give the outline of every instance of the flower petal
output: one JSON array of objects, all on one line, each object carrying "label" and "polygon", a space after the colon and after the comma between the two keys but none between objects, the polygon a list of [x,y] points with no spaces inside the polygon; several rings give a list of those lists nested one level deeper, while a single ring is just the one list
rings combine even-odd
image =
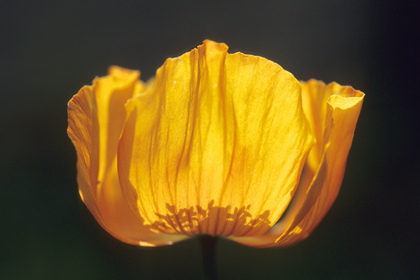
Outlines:
[{"label": "flower petal", "polygon": [[162,240],[157,239],[155,234],[142,225],[142,220],[136,212],[131,211],[122,195],[118,178],[116,162],[116,152],[125,117],[124,103],[135,94],[144,90],[144,85],[138,80],[139,72],[111,66],[108,76],[95,79],[93,86],[85,86],[70,101],[68,105],[68,114],[69,122],[68,133],[76,149],[78,158],[77,164],[79,193],[82,199],[101,226],[118,239],[128,243],[138,244],[142,241],[143,246],[156,244],[169,243],[162,235]]},{"label": "flower petal", "polygon": [[132,207],[138,209],[140,214],[155,231],[165,233],[180,233],[190,235],[202,233],[227,236],[255,236],[267,231],[278,219],[286,209],[297,187],[303,165],[312,144],[312,139],[301,105],[300,84],[293,76],[278,65],[263,58],[239,53],[227,54],[227,45],[206,41],[203,45],[178,58],[168,59],[157,72],[155,83],[153,87],[127,102],[127,120],[121,137],[118,155],[118,164],[121,184]]},{"label": "flower petal", "polygon": [[237,238],[236,241],[251,246],[283,246],[292,244],[308,236],[323,218],[336,198],[343,178],[347,156],[351,145],[355,128],[364,97],[363,93],[352,88],[334,83],[327,85],[319,81],[311,80],[302,84],[302,92],[304,108],[317,142],[312,149],[304,169],[300,186],[285,216],[281,218],[280,222],[264,235],[253,238]]}]

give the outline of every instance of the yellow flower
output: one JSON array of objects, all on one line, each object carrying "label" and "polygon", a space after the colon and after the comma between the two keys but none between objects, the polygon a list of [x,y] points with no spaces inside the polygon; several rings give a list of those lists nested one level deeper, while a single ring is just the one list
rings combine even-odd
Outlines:
[{"label": "yellow flower", "polygon": [[154,80],[146,83],[139,80],[140,72],[111,66],[108,76],[94,79],[92,86],[84,86],[70,101],[68,107],[69,122],[68,133],[77,151],[78,184],[80,196],[101,226],[120,241],[143,246],[154,246],[168,244],[199,234],[219,235],[250,246],[260,247],[289,245],[306,237],[322,219],[336,198],[344,173],[346,160],[361,107],[364,94],[349,87],[333,83],[327,85],[318,81],[299,82],[295,77],[275,63],[264,58],[241,53],[227,54],[227,45],[206,40],[200,47],[177,58],[170,58],[158,69]]}]

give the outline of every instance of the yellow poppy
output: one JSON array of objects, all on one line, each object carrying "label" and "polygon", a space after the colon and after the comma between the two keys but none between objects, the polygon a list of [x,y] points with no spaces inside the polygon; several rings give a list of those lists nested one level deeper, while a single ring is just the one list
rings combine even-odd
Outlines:
[{"label": "yellow poppy", "polygon": [[111,66],[108,76],[94,79],[92,86],[84,86],[70,101],[68,107],[69,124],[68,133],[77,151],[78,184],[80,196],[101,226],[115,237],[127,243],[145,246],[154,246],[168,244],[199,234],[219,235],[250,246],[260,247],[289,245],[306,237],[322,219],[336,198],[344,173],[346,160],[361,107],[364,94],[350,87],[316,81],[300,82],[277,64],[264,58],[241,53],[227,54],[227,45],[206,40],[201,46],[179,57],[167,59],[152,81],[145,83],[139,80],[140,72]]}]

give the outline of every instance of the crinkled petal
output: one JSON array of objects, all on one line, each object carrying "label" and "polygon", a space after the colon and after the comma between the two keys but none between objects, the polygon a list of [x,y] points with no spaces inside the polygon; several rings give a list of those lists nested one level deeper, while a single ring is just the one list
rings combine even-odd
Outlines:
[{"label": "crinkled petal", "polygon": [[133,212],[128,206],[122,194],[119,183],[116,162],[116,152],[125,117],[125,110],[124,105],[128,99],[144,90],[144,85],[138,80],[139,72],[111,66],[108,76],[95,79],[93,86],[85,86],[70,101],[68,105],[68,114],[69,122],[68,133],[76,149],[78,160],[77,164],[79,193],[82,199],[101,226],[118,239],[128,243],[150,246],[168,243],[164,236],[158,236],[143,225],[143,221],[137,212]]},{"label": "crinkled petal", "polygon": [[363,93],[347,86],[341,86],[335,82],[328,85],[318,81],[311,80],[302,84],[302,93],[304,109],[312,130],[317,140],[310,153],[302,175],[300,186],[289,208],[278,224],[265,234],[261,236],[252,238],[238,238],[234,240],[247,245],[260,247],[267,246],[283,246],[292,244],[307,237],[319,223],[325,215],[335,200],[340,188],[344,173],[347,156],[351,145],[355,128],[364,97]]},{"label": "crinkled petal", "polygon": [[289,204],[296,190],[302,169],[313,140],[302,109],[300,84],[293,76],[278,65],[263,58],[240,53],[228,54],[226,45],[205,40],[203,45],[177,58],[167,60],[157,72],[156,79],[153,87],[127,102],[127,119],[121,138],[118,153],[119,175],[123,190],[132,208],[137,209],[147,224],[156,232],[185,234],[190,235],[202,233],[227,236],[254,236],[262,234],[275,224]]}]

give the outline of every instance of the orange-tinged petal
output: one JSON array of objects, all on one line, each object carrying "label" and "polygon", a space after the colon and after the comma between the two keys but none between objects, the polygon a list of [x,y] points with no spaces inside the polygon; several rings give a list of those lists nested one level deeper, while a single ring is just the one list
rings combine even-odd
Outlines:
[{"label": "orange-tinged petal", "polygon": [[302,109],[300,83],[289,73],[276,64],[263,58],[236,53],[228,54],[226,45],[205,40],[203,45],[178,58],[168,59],[157,72],[155,83],[152,87],[127,102],[127,119],[121,138],[118,153],[118,164],[121,186],[132,209],[138,211],[145,223],[158,233],[173,233],[190,235],[202,233],[227,236],[254,236],[262,234],[275,224],[289,204],[297,188],[302,168],[312,144],[312,137]]},{"label": "orange-tinged petal", "polygon": [[128,243],[150,246],[160,244],[166,244],[170,241],[180,239],[174,235],[168,240],[165,235],[158,236],[143,225],[142,219],[137,212],[131,211],[122,194],[119,184],[116,162],[116,152],[125,117],[125,111],[124,104],[128,99],[144,90],[144,85],[138,80],[140,72],[127,70],[117,67],[111,67],[108,76],[95,79],[93,86],[87,86],[81,89],[70,101],[68,105],[68,112],[69,122],[68,133],[76,148],[78,159],[77,163],[79,192],[82,199],[102,227],[117,238]]},{"label": "orange-tinged petal", "polygon": [[363,93],[347,86],[341,86],[337,83],[325,84],[314,79],[302,84],[302,93],[304,109],[317,142],[312,148],[303,172],[300,186],[289,208],[278,224],[265,234],[254,238],[237,238],[236,241],[252,246],[282,246],[292,244],[308,236],[326,214],[337,196],[343,178],[347,156],[351,145],[355,128],[364,97]]}]

